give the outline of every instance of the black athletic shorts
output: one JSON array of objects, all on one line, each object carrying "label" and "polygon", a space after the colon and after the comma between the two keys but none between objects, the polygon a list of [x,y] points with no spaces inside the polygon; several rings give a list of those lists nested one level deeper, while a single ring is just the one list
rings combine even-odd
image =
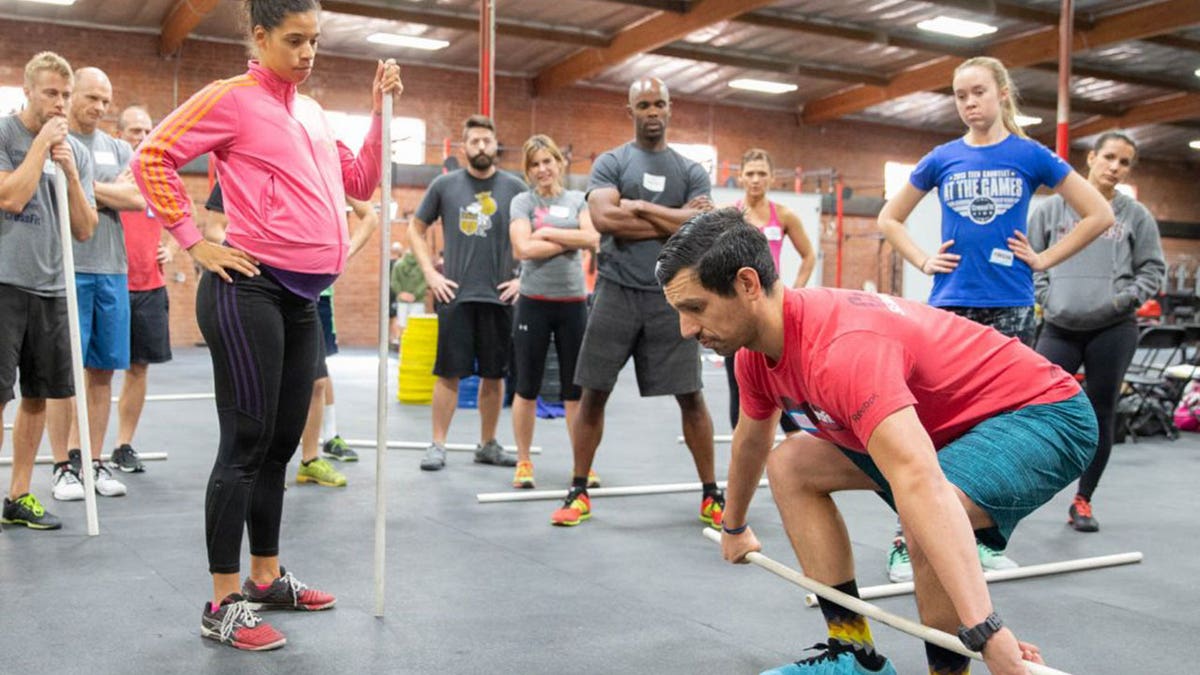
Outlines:
[{"label": "black athletic shorts", "polygon": [[453,302],[436,307],[438,319],[438,340],[434,374],[440,377],[460,378],[476,374],[485,379],[497,379],[506,377],[510,357],[513,308],[509,305],[481,302]]},{"label": "black athletic shorts", "polygon": [[130,363],[155,364],[167,362],[172,359],[169,330],[169,299],[165,286],[150,291],[130,291]]},{"label": "black athletic shorts", "polygon": [[334,328],[332,296],[320,296],[316,304],[317,312],[321,326],[321,330],[318,335],[319,343],[316,350],[317,362],[315,379],[319,380],[329,376],[326,358],[339,352],[336,335]]},{"label": "black athletic shorts", "polygon": [[74,395],[71,352],[66,298],[40,296],[10,285],[0,284],[0,404],[15,399],[14,387],[19,373],[22,397],[31,399],[66,398]]}]

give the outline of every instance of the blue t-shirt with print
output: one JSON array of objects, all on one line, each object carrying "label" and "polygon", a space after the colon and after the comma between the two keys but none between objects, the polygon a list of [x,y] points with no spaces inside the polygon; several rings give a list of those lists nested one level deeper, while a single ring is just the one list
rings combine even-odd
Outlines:
[{"label": "blue t-shirt with print", "polygon": [[955,240],[948,252],[962,255],[957,268],[951,273],[935,275],[929,304],[934,306],[995,307],[1031,306],[1034,302],[1032,272],[1028,265],[1013,255],[1006,241],[1016,230],[1026,234],[1028,209],[1032,195],[1041,186],[1056,187],[1072,170],[1069,165],[1038,142],[1011,134],[1006,139],[988,146],[970,146],[960,139],[938,146],[919,162],[910,177],[911,184],[922,192],[937,188],[942,209],[941,232],[942,241]]}]

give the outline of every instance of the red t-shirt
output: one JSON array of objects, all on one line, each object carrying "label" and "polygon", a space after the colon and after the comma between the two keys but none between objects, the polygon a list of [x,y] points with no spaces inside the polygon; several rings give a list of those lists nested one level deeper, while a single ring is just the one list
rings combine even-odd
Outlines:
[{"label": "red t-shirt", "polygon": [[735,360],[743,410],[753,419],[766,419],[777,409],[791,411],[803,410],[818,429],[815,435],[850,450],[865,452],[868,439],[882,419],[911,404],[938,450],[991,416],[1031,405],[1064,401],[1081,391],[1079,385],[1067,373],[1018,341],[987,327],[945,311],[902,299],[867,292],[822,289],[784,290],[784,350],[779,362],[771,366],[763,354],[742,349]]},{"label": "red t-shirt", "polygon": [[157,261],[158,247],[161,240],[162,224],[149,208],[144,211],[125,211],[120,214],[123,228],[128,260],[128,290],[133,291],[144,291],[157,289],[165,285],[162,267]]}]

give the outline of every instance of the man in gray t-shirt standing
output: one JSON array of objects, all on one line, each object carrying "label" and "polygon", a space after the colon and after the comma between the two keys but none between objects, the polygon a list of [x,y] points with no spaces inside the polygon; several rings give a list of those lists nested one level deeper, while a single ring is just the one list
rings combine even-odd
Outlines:
[{"label": "man in gray t-shirt standing", "polygon": [[552,524],[570,526],[591,516],[586,480],[602,435],[605,405],[624,365],[632,355],[641,396],[674,395],[680,407],[684,436],[704,488],[699,517],[707,524],[720,529],[724,498],[715,481],[712,422],[702,394],[698,342],[681,338],[678,315],[667,302],[653,272],[662,242],[688,219],[711,208],[709,177],[700,166],[668,147],[666,134],[671,112],[668,88],[657,78],[641,78],[630,87],[628,109],[634,123],[635,140],[602,154],[594,163],[588,189],[588,206],[596,229],[602,234],[596,291],[575,374],[575,382],[583,388],[572,441],[574,454],[573,484],[563,506],[552,515]]},{"label": "man in gray t-shirt standing", "polygon": [[[512,305],[520,290],[512,255],[508,225],[511,199],[525,190],[524,181],[495,167],[497,144],[494,124],[489,118],[473,114],[464,125],[464,146],[468,167],[435,178],[410,222],[410,243],[435,299],[438,318],[438,341],[434,372],[436,376],[432,406],[433,441],[419,465],[426,471],[444,469],[446,437],[457,405],[459,379],[479,373],[478,405],[481,421],[480,442],[474,457],[480,463],[514,467],[517,459],[496,442],[495,433],[501,407],[501,382],[507,373],[511,344]],[[441,219],[445,243],[443,270],[437,270],[425,237],[428,226]]]},{"label": "man in gray t-shirt standing", "polygon": [[[73,244],[80,329],[85,370],[84,387],[88,402],[89,447],[96,492],[103,496],[122,496],[126,494],[126,486],[116,479],[102,461],[103,443],[110,419],[113,372],[129,368],[130,310],[127,276],[127,257],[119,211],[144,211],[146,202],[131,177],[122,175],[128,167],[133,151],[126,142],[116,139],[97,127],[112,101],[112,86],[105,72],[93,67],[84,67],[75,72],[75,87],[69,113],[71,136],[89,148],[94,167],[94,189],[98,210],[98,222],[93,236],[86,241]],[[74,471],[82,470],[81,441],[72,399],[53,401],[48,405],[47,425],[57,462],[65,452]],[[59,501],[83,500],[83,486],[71,472],[60,469],[54,472],[52,496]],[[68,451],[55,443],[62,425],[69,426]]]},{"label": "man in gray t-shirt standing", "polygon": [[54,182],[57,171],[66,174],[71,233],[77,241],[88,240],[96,227],[91,158],[87,148],[69,136],[66,115],[74,83],[70,65],[57,54],[42,51],[26,64],[24,75],[25,108],[16,115],[0,118],[0,318],[0,415],[6,403],[13,399],[19,369],[22,396],[13,435],[13,465],[8,495],[4,499],[1,522],[21,524],[34,529],[58,529],[62,521],[48,512],[29,490],[35,456],[44,431],[47,399],[67,398],[74,394],[63,266]]}]

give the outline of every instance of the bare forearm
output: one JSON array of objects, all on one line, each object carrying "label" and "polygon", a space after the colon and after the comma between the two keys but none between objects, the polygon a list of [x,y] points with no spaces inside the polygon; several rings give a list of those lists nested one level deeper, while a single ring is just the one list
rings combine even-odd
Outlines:
[{"label": "bare forearm", "polygon": [[748,419],[743,410],[741,419],[747,421],[738,425],[734,430],[726,491],[726,503],[722,520],[732,529],[746,524],[747,512],[764,470],[766,459],[774,441],[774,429],[778,422],[778,418],[764,422]]},{"label": "bare forearm", "polygon": [[95,197],[98,205],[119,211],[140,211],[146,209],[146,202],[135,183],[119,182],[110,183],[94,182],[94,189]]},{"label": "bare forearm", "polygon": [[516,247],[517,258],[521,260],[535,260],[551,258],[568,250],[561,245],[550,241],[531,239]]},{"label": "bare forearm", "polygon": [[1041,253],[1044,268],[1048,269],[1067,259],[1084,248],[1112,225],[1113,220],[1110,212],[1106,214],[1099,214],[1083,218],[1067,235]]},{"label": "bare forearm", "polygon": [[674,234],[684,222],[702,212],[698,209],[671,208],[647,202],[640,202],[637,212],[638,216],[650,222],[666,235]]},{"label": "bare forearm", "polygon": [[912,239],[905,225],[897,220],[880,216],[878,224],[887,242],[911,264],[919,269],[929,256]]},{"label": "bare forearm", "polygon": [[8,212],[20,214],[34,195],[41,177],[46,156],[46,150],[38,150],[35,146],[30,149],[24,161],[13,171],[0,179],[0,209]]},{"label": "bare forearm", "polygon": [[815,268],[816,255],[810,255],[803,258],[801,267],[794,282],[794,288],[802,288],[807,285]]},{"label": "bare forearm", "polygon": [[429,276],[429,272],[434,271],[434,267],[431,257],[430,249],[426,239],[427,226],[420,226],[415,223],[410,223],[409,230],[410,248],[426,278]]},{"label": "bare forearm", "polygon": [[568,249],[578,249],[593,248],[598,244],[599,238],[596,233],[573,229],[546,228],[539,230],[539,236],[547,241],[561,246]]}]

